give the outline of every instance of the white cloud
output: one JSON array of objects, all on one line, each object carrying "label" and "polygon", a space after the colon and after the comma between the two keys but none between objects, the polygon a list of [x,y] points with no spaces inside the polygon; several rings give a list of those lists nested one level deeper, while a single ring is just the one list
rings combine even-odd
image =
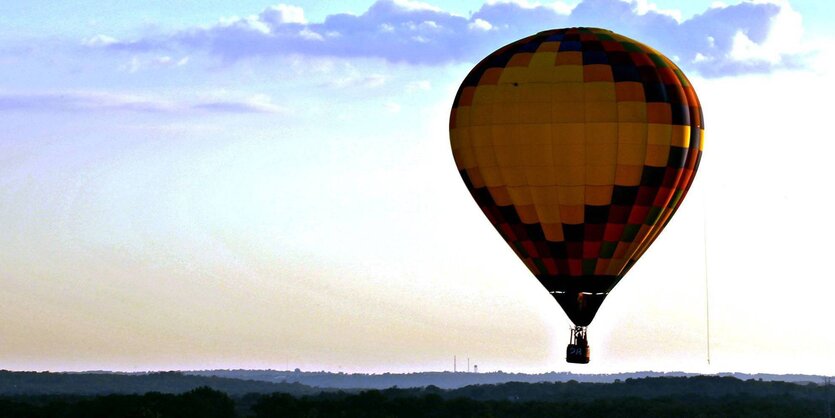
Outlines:
[{"label": "white cloud", "polygon": [[516,6],[525,9],[545,8],[550,9],[560,14],[566,15],[570,14],[574,7],[574,6],[562,1],[556,1],[549,3],[532,2],[527,0],[489,0],[485,3],[488,5],[500,5],[504,4]]},{"label": "white cloud", "polygon": [[299,24],[306,24],[307,21],[304,15],[304,11],[301,7],[282,4],[269,7],[262,12],[259,16],[261,20],[268,24],[272,25],[292,23]]},{"label": "white cloud", "polygon": [[83,40],[81,45],[92,47],[102,47],[111,45],[115,44],[119,42],[116,38],[109,36],[100,34]]},{"label": "white cloud", "polygon": [[298,35],[302,38],[307,40],[324,41],[324,37],[320,34],[310,30],[311,29],[305,28],[300,31],[299,31]]},{"label": "white cloud", "polygon": [[406,85],[406,92],[411,93],[419,91],[423,91],[431,89],[431,82],[428,80],[420,80],[411,82]]},{"label": "white cloud", "polygon": [[136,73],[143,70],[181,67],[189,63],[190,57],[186,56],[177,59],[168,55],[151,56],[143,55],[133,55],[129,61],[120,67],[120,70],[130,73]]},{"label": "white cloud", "polygon": [[203,110],[222,113],[272,113],[276,114],[289,112],[287,108],[274,103],[269,96],[260,94],[239,98],[230,98],[223,96],[216,98],[204,98],[188,105],[189,109]]},{"label": "white cloud", "polygon": [[808,68],[818,74],[835,75],[835,39],[824,39],[816,42],[811,46],[816,52],[810,60],[811,62]]},{"label": "white cloud", "polygon": [[691,61],[694,63],[702,63],[708,61],[712,60],[711,59],[700,53],[696,53],[696,54],[693,60]]},{"label": "white cloud", "polygon": [[802,18],[800,14],[794,10],[786,0],[774,0],[767,2],[760,2],[760,4],[774,4],[779,6],[779,11],[770,21],[771,26],[767,36],[764,41],[758,43],[751,40],[745,32],[739,29],[734,36],[732,47],[729,53],[729,57],[738,61],[763,61],[773,65],[780,64],[784,55],[801,52],[798,47],[804,44],[801,41],[803,33]]},{"label": "white cloud", "polygon": [[247,27],[263,34],[270,34],[271,30],[270,26],[262,20],[255,16],[250,16],[243,20],[243,22]]},{"label": "white cloud", "polygon": [[157,38],[144,38],[128,43],[109,38],[91,38],[86,44],[114,50],[145,52],[157,50],[178,51],[184,55],[190,55],[197,51],[206,51],[228,62],[254,57],[305,55],[346,59],[371,58],[415,64],[439,64],[479,60],[483,53],[507,42],[548,28],[578,26],[606,27],[631,36],[671,56],[680,58],[686,70],[694,69],[706,76],[730,75],[751,72],[766,72],[776,68],[797,64],[802,52],[797,49],[802,33],[802,20],[786,0],[747,2],[720,8],[712,8],[683,21],[679,12],[661,9],[648,0],[581,0],[574,7],[562,2],[542,4],[524,0],[491,0],[469,17],[458,16],[427,4],[409,0],[378,0],[362,15],[341,14],[330,16],[321,23],[305,23],[302,9],[279,5],[247,18],[229,20],[214,26],[185,30]]},{"label": "white cloud", "polygon": [[317,75],[338,73],[343,74],[349,72],[356,72],[356,69],[348,63],[340,62],[333,58],[327,57],[306,56],[298,54],[294,54],[288,58],[288,62],[294,73],[300,75],[317,74]]},{"label": "white cloud", "polygon": [[0,111],[14,111],[18,110],[37,111],[49,111],[94,112],[113,111],[151,113],[173,113],[177,114],[207,111],[217,113],[286,113],[288,109],[273,102],[268,96],[259,95],[240,97],[214,94],[203,97],[172,98],[159,96],[93,91],[61,91],[59,92],[0,92]]},{"label": "white cloud", "polygon": [[644,15],[651,12],[671,17],[680,23],[682,20],[682,14],[680,10],[672,9],[660,9],[656,4],[652,3],[648,0],[626,0],[635,7],[636,12],[640,15]]},{"label": "white cloud", "polygon": [[441,12],[442,10],[435,6],[422,2],[411,0],[393,0],[393,3],[403,9],[410,11],[422,11]]},{"label": "white cloud", "polygon": [[[219,19],[218,25],[214,27],[221,28],[233,28],[255,32],[265,35],[269,35],[271,32],[271,28],[259,15],[252,15],[242,18],[236,16],[232,17],[224,17]],[[200,28],[206,30],[213,28],[212,26]]]},{"label": "white cloud", "polygon": [[375,88],[383,86],[387,82],[387,78],[383,75],[379,74],[375,74],[365,75],[361,74],[351,67],[348,67],[347,71],[349,74],[345,76],[332,79],[325,84],[330,87],[341,88]]},{"label": "white cloud", "polygon": [[560,14],[569,15],[572,11],[575,6],[561,1],[556,1],[552,3],[551,2],[550,7]]},{"label": "white cloud", "polygon": [[135,73],[139,71],[142,67],[141,62],[138,56],[133,56],[128,63],[121,67],[122,70],[131,73]]},{"label": "white cloud", "polygon": [[476,18],[476,19],[469,23],[468,28],[474,30],[480,30],[487,31],[493,28],[493,27],[488,21],[478,18]]}]

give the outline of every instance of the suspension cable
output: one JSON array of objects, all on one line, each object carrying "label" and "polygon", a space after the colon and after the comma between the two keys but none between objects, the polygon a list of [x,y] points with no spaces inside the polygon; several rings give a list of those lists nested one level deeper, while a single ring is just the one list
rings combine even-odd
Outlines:
[{"label": "suspension cable", "polygon": [[705,186],[703,194],[703,230],[704,252],[705,296],[705,308],[706,330],[706,341],[707,363],[709,366],[711,362],[710,345],[710,315],[709,304],[708,259],[708,248],[707,244],[708,238],[708,217],[707,194],[707,188]]}]

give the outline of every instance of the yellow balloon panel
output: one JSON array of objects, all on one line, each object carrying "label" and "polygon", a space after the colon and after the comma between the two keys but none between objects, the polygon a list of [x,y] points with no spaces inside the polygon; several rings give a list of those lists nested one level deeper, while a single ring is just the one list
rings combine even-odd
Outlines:
[{"label": "yellow balloon panel", "polygon": [[498,50],[473,69],[459,90],[450,121],[452,153],[467,185],[484,213],[527,265],[546,286],[554,289],[577,286],[569,277],[611,277],[589,286],[590,291],[607,291],[653,241],[683,199],[698,164],[703,141],[701,107],[690,83],[671,61],[653,49],[628,38],[600,29],[575,28],[543,32]]}]

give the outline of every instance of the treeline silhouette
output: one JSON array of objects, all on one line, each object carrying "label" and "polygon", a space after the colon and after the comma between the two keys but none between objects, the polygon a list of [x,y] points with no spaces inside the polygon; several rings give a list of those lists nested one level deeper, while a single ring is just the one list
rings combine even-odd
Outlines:
[{"label": "treeline silhouette", "polygon": [[152,392],[141,395],[108,395],[92,397],[52,395],[22,396],[0,398],[0,417],[5,418],[99,418],[144,417],[165,418],[185,417],[230,418],[236,416],[235,403],[226,393],[203,387],[195,389],[179,395]]},{"label": "treeline silhouette", "polygon": [[252,407],[253,417],[262,418],[352,417],[363,418],[421,418],[426,417],[449,418],[536,418],[549,417],[572,418],[691,417],[695,418],[712,417],[766,418],[803,417],[824,417],[824,405],[820,403],[802,402],[794,398],[780,397],[755,397],[747,395],[733,395],[716,398],[702,396],[668,397],[649,399],[630,397],[610,398],[587,402],[569,401],[482,401],[465,398],[447,398],[432,394],[419,397],[392,396],[386,391],[373,390],[343,397],[325,394],[314,397],[296,398],[286,394],[262,395]]},{"label": "treeline silhouette", "polygon": [[561,383],[524,383],[514,382],[497,385],[474,385],[447,391],[445,397],[462,397],[478,400],[499,400],[510,399],[520,401],[550,400],[555,401],[588,401],[616,397],[627,397],[646,398],[701,396],[714,398],[727,396],[746,395],[757,397],[778,397],[782,396],[799,399],[812,399],[823,400],[826,395],[826,388],[821,385],[752,380],[743,381],[732,377],[696,376],[692,377],[668,377],[629,379],[608,384],[594,383],[583,383],[572,381]]},{"label": "treeline silhouette", "polygon": [[518,418],[537,417],[819,417],[826,416],[827,388],[816,384],[801,385],[778,382],[743,381],[732,378],[702,376],[689,378],[657,378],[631,379],[611,384],[569,382],[565,383],[512,383],[497,385],[477,385],[454,390],[445,390],[432,386],[421,388],[373,390],[357,392],[322,392],[312,395],[293,395],[286,393],[255,393],[233,396],[206,386],[175,395],[153,392],[142,394],[115,394],[94,396],[74,395],[0,395],[0,418],[39,418],[198,417],[310,418],[317,417],[371,418],[464,417]]}]

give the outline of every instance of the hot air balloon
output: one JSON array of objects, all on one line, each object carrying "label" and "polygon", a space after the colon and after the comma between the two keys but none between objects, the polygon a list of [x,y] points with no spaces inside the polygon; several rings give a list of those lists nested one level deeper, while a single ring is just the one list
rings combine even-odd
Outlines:
[{"label": "hot air balloon", "polygon": [[540,32],[500,48],[479,62],[464,79],[455,97],[450,116],[450,141],[455,162],[469,193],[498,232],[574,323],[567,352],[567,362],[589,363],[587,329],[605,298],[658,236],[682,202],[694,178],[701,157],[704,134],[703,114],[696,93],[682,71],[669,59],[651,47],[608,30],[593,28],[568,28]]}]

